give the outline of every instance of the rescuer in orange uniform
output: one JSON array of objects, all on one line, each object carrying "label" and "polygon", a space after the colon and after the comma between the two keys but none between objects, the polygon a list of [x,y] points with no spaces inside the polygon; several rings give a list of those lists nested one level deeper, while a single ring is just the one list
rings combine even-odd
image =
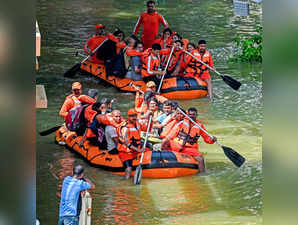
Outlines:
[{"label": "rescuer in orange uniform", "polygon": [[[119,30],[115,31],[115,35],[109,33],[105,36],[105,26],[101,24],[97,24],[95,27],[96,33],[94,36],[89,39],[83,47],[84,50],[86,54],[90,55],[93,51],[107,39],[108,39],[116,43],[116,54],[119,54],[120,50],[124,48],[125,48],[126,45],[123,40],[124,36],[123,32]],[[94,53],[89,60],[94,63],[104,63],[104,60],[100,59],[97,58],[97,54],[95,53]]]},{"label": "rescuer in orange uniform", "polygon": [[164,27],[164,28],[168,28],[168,24],[167,22],[162,15],[158,14],[155,10],[155,2],[153,1],[147,1],[147,12],[142,13],[139,18],[135,26],[133,33],[135,35],[137,35],[141,25],[143,25],[142,32],[141,41],[142,41],[144,45],[144,49],[150,48],[154,42],[159,30],[159,24],[162,23]]},{"label": "rescuer in orange uniform", "polygon": [[[146,85],[146,92],[151,91],[153,95],[152,94],[152,98],[153,96],[157,99],[159,103],[163,103],[168,100],[168,99],[156,93],[156,85],[153,81],[149,81]],[[135,108],[138,113],[139,113],[144,110],[143,108],[147,106],[144,106],[144,94],[140,93],[142,92],[137,91],[136,93],[135,102]]]},{"label": "rescuer in orange uniform", "polygon": [[[170,145],[170,149],[168,150],[180,152],[191,156],[195,158],[198,162],[200,172],[205,172],[205,167],[203,157],[197,148],[199,147],[198,142],[199,137],[202,136],[205,142],[209,144],[213,144],[217,140],[214,135],[212,139],[196,125],[186,118],[182,121],[176,124],[170,133],[165,138],[162,143],[163,147],[168,144]],[[197,120],[197,112],[196,108],[188,108],[188,114],[190,118],[198,123],[202,128],[206,130],[203,124],[199,123]]]},{"label": "rescuer in orange uniform", "polygon": [[139,152],[142,152],[141,139],[141,128],[137,121],[137,112],[132,108],[128,110],[128,121],[123,124],[118,128],[119,140],[118,148],[120,161],[121,160],[122,161],[125,168],[125,175],[126,179],[129,179],[131,174],[132,168],[132,162]]},{"label": "rescuer in orange uniform", "polygon": [[[95,26],[96,34],[87,41],[83,48],[86,54],[90,55],[107,37],[105,35],[105,26],[101,24],[98,24]],[[94,63],[104,63],[104,61],[99,59],[96,57],[96,53],[94,53],[91,57],[90,61]]]},{"label": "rescuer in orange uniform", "polygon": [[160,54],[161,46],[158,44],[156,43],[152,45],[152,49],[148,56],[144,58],[144,62],[141,74],[143,78],[144,82],[154,81],[157,84],[159,84],[160,80],[155,76],[158,75],[162,76],[164,72],[160,70]]},{"label": "rescuer in orange uniform", "polygon": [[[200,78],[205,81],[206,81],[207,85],[209,98],[212,100],[213,99],[212,86],[211,77],[209,72],[209,68],[208,68],[197,60],[192,57],[187,57],[187,59],[185,63],[184,64],[185,72],[185,76],[195,76]],[[192,54],[199,59],[208,65],[213,68],[213,61],[212,57],[210,53],[206,48],[206,41],[201,39],[198,43],[198,45],[197,49],[193,50]]]},{"label": "rescuer in orange uniform", "polygon": [[82,85],[78,82],[74,82],[72,85],[72,94],[68,95],[65,100],[60,110],[59,115],[64,118],[66,118],[68,114],[69,111],[74,108],[81,105],[81,103],[83,103],[92,104],[96,102],[96,100],[88,96],[84,95],[82,95]]}]

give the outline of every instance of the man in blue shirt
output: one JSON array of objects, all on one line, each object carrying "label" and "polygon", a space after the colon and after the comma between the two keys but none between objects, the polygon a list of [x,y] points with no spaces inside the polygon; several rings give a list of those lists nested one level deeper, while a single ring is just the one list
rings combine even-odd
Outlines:
[{"label": "man in blue shirt", "polygon": [[78,225],[80,210],[80,203],[79,199],[81,191],[95,188],[94,184],[91,181],[84,177],[84,168],[80,165],[76,165],[73,170],[73,177],[69,176],[66,177],[63,182],[62,188],[60,205],[59,214],[59,220],[58,225]]}]

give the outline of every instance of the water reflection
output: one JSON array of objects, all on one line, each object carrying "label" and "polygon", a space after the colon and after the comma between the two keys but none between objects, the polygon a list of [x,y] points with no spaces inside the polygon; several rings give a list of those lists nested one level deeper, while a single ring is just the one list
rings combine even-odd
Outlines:
[{"label": "water reflection", "polygon": [[56,178],[58,181],[57,191],[56,193],[59,198],[61,197],[62,184],[65,177],[68,176],[72,176],[72,173],[75,160],[72,153],[65,149],[61,155],[59,155],[59,157],[58,161],[52,163],[48,163],[50,172],[54,178]]}]

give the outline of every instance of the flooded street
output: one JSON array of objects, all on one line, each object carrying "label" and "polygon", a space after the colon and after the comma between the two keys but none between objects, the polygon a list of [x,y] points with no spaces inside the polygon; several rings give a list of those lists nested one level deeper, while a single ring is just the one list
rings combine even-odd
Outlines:
[{"label": "flooded street", "polygon": [[[200,151],[205,154],[207,174],[171,179],[142,179],[142,185],[136,186],[131,181],[91,166],[83,158],[67,149],[54,143],[54,134],[43,137],[37,135],[37,216],[42,224],[57,224],[61,187],[64,177],[71,174],[72,164],[78,162],[84,165],[86,175],[94,182],[96,189],[90,192],[93,198],[92,217],[92,224],[164,224],[241,225],[262,224],[262,189],[263,185],[262,156],[263,99],[262,92],[262,64],[227,63],[228,58],[234,50],[232,41],[236,34],[247,35],[254,31],[256,21],[261,21],[261,5],[254,4],[251,8],[251,15],[247,17],[234,16],[232,0],[208,0],[204,1],[190,0],[165,0],[155,7],[168,21],[172,29],[193,42],[203,39],[207,40],[207,46],[212,54],[216,69],[222,73],[228,74],[243,84],[238,91],[234,91],[215,74],[211,73],[213,84],[214,102],[210,102],[207,98],[188,101],[177,101],[185,109],[191,106],[197,107],[199,114],[198,119],[204,123],[209,133],[215,135],[223,145],[231,147],[247,159],[246,163],[240,168],[235,167],[219,146],[206,144],[200,139]],[[41,56],[39,60],[40,67],[36,77],[36,83],[45,85],[48,101],[48,109],[36,109],[36,130],[41,131],[62,124],[63,120],[58,114],[66,95],[70,93],[72,81],[81,81],[85,92],[90,88],[100,89],[100,97],[117,98],[116,108],[121,110],[126,119],[127,110],[134,105],[134,94],[118,92],[114,87],[108,86],[96,78],[78,73],[74,79],[63,78],[64,72],[83,59],[75,56],[76,49],[81,51],[84,43],[94,33],[93,26],[99,23],[106,25],[108,31],[113,32],[116,26],[122,29],[127,36],[131,34],[140,13],[145,11],[145,1],[93,0],[84,2],[76,0],[69,1],[45,0],[37,0],[36,16],[42,36]]]}]

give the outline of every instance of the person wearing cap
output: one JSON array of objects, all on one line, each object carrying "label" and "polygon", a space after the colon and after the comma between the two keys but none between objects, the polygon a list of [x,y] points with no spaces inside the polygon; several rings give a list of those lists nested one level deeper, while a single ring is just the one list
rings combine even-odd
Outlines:
[{"label": "person wearing cap", "polygon": [[60,204],[59,211],[59,218],[58,225],[78,225],[79,221],[80,209],[81,211],[80,204],[80,192],[91,189],[95,189],[95,185],[87,178],[84,175],[84,167],[81,165],[76,165],[73,169],[73,176],[66,176],[63,182],[62,187]]},{"label": "person wearing cap", "polygon": [[168,23],[164,18],[164,17],[156,12],[155,7],[155,2],[151,0],[147,2],[147,12],[142,13],[139,18],[135,26],[133,33],[135,35],[137,35],[140,28],[142,25],[142,34],[141,38],[142,42],[144,45],[144,49],[150,48],[154,42],[156,37],[158,33],[160,23],[161,24],[163,24],[164,28],[168,28]]},{"label": "person wearing cap", "polygon": [[[150,81],[146,83],[146,92],[151,91],[153,95],[152,96],[156,98],[159,103],[163,103],[168,100],[168,99],[156,93],[156,88],[157,88],[155,83],[153,82],[155,81]],[[142,111],[145,106],[144,105],[144,94],[137,90],[135,100],[135,108],[138,112],[139,114]]]},{"label": "person wearing cap", "polygon": [[[97,24],[95,27],[95,35],[90,38],[83,47],[84,50],[86,54],[90,55],[97,47],[105,41],[107,37],[105,35],[105,26],[101,24]],[[94,53],[91,57],[90,61],[96,63],[104,63],[104,61],[99,59],[96,57],[96,53]]]},{"label": "person wearing cap", "polygon": [[82,95],[82,85],[78,82],[74,82],[72,85],[72,94],[68,95],[65,100],[60,110],[59,115],[64,118],[66,118],[70,110],[81,105],[81,103],[92,104],[96,102],[96,100],[86,95]]},{"label": "person wearing cap", "polygon": [[125,175],[126,179],[129,179],[131,174],[132,168],[132,163],[133,159],[137,157],[138,153],[142,152],[141,139],[141,130],[145,130],[146,128],[145,126],[141,127],[139,123],[137,121],[137,113],[134,108],[132,108],[128,110],[128,120],[120,126],[117,129],[119,136],[119,141],[118,145],[119,157],[123,164],[125,168]]},{"label": "person wearing cap", "polygon": [[82,93],[82,85],[78,82],[74,82],[72,85],[72,94],[68,95],[65,100],[60,110],[59,115],[62,117],[66,118],[68,114],[68,113],[71,109],[80,105],[81,103],[78,98],[79,98]]}]

